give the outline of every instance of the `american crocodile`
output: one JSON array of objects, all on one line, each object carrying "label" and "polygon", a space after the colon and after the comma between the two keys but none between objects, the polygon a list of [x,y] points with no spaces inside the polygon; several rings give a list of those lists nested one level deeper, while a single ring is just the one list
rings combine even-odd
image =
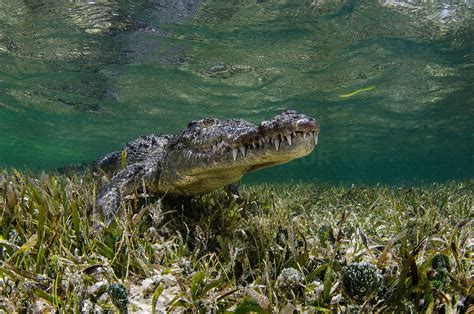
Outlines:
[{"label": "american crocodile", "polygon": [[[307,155],[312,152],[318,140],[319,124],[314,118],[301,114],[294,110],[288,110],[270,120],[261,122],[258,126],[241,119],[233,119],[225,121],[209,118],[190,122],[185,130],[174,136],[164,135],[144,135],[127,144],[123,150],[114,152],[97,161],[95,167],[109,173],[119,172],[100,190],[96,204],[103,209],[105,217],[113,217],[123,197],[141,189],[165,194],[193,196],[205,194],[239,181],[244,174],[263,168],[285,163]],[[126,167],[119,171],[124,160]]]}]

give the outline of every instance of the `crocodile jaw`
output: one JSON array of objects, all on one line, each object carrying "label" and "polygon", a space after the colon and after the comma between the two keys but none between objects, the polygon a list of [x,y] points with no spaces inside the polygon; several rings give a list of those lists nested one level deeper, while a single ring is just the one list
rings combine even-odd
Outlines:
[{"label": "crocodile jaw", "polygon": [[[206,142],[198,138],[192,138],[193,141],[201,141],[198,145],[176,146],[170,149],[166,160],[167,164],[160,187],[161,191],[175,194],[198,195],[207,193],[240,180],[245,173],[272,166],[285,163],[295,159],[303,157],[311,153],[317,144],[319,131],[319,125],[316,120],[293,111],[287,111],[269,121],[264,121],[258,127],[243,121],[231,120],[232,128],[225,122],[215,125],[211,125],[212,130],[204,131],[202,129],[194,130],[196,134],[209,133],[220,134],[219,142],[212,138]],[[223,137],[222,134],[231,134]]]}]

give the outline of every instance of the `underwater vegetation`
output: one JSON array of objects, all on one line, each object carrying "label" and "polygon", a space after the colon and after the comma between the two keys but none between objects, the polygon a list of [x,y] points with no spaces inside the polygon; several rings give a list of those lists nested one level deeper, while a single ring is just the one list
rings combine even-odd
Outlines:
[{"label": "underwater vegetation", "polygon": [[204,313],[209,312],[259,313],[396,311],[415,312],[473,312],[473,237],[472,232],[474,189],[472,183],[455,182],[414,187],[372,186],[332,186],[315,183],[245,186],[241,189],[239,202],[222,190],[197,199],[178,202],[151,196],[143,200],[132,196],[124,201],[120,215],[113,224],[98,231],[92,228],[94,222],[87,213],[92,209],[97,192],[104,179],[89,173],[62,175],[55,173],[33,174],[12,169],[0,171],[0,312],[53,311],[75,312],[95,310],[125,313],[139,311]]}]

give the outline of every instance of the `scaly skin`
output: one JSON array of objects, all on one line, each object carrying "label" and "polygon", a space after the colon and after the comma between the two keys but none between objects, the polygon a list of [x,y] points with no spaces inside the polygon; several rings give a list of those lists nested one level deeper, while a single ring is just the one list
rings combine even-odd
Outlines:
[{"label": "scaly skin", "polygon": [[[288,110],[268,121],[263,121],[258,126],[240,119],[233,119],[225,121],[209,118],[190,122],[187,128],[175,136],[162,136],[152,135],[142,136],[128,144],[124,149],[126,153],[126,167],[120,171],[101,189],[97,201],[98,206],[102,208],[106,217],[113,217],[123,197],[138,189],[144,188],[149,191],[165,194],[194,196],[208,193],[225,186],[238,182],[245,173],[287,162],[310,154],[316,146],[319,132],[319,124],[315,119],[292,110]],[[95,166],[109,173],[114,173],[120,168],[121,150],[110,154],[96,162]]]}]

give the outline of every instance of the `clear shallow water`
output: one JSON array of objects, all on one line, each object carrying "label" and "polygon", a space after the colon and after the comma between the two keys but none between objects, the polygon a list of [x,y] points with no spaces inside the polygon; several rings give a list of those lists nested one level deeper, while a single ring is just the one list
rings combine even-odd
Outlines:
[{"label": "clear shallow water", "polygon": [[[188,121],[210,115],[223,119],[236,117],[258,122],[291,107],[317,118],[321,124],[320,144],[311,156],[289,164],[255,173],[249,180],[281,181],[314,179],[328,182],[369,183],[429,182],[474,178],[474,1],[244,1],[152,0],[132,1],[0,0],[0,165],[46,169],[90,161],[119,148],[128,140],[145,133],[173,133],[186,126]],[[376,88],[345,98],[339,97],[369,86]]]}]

